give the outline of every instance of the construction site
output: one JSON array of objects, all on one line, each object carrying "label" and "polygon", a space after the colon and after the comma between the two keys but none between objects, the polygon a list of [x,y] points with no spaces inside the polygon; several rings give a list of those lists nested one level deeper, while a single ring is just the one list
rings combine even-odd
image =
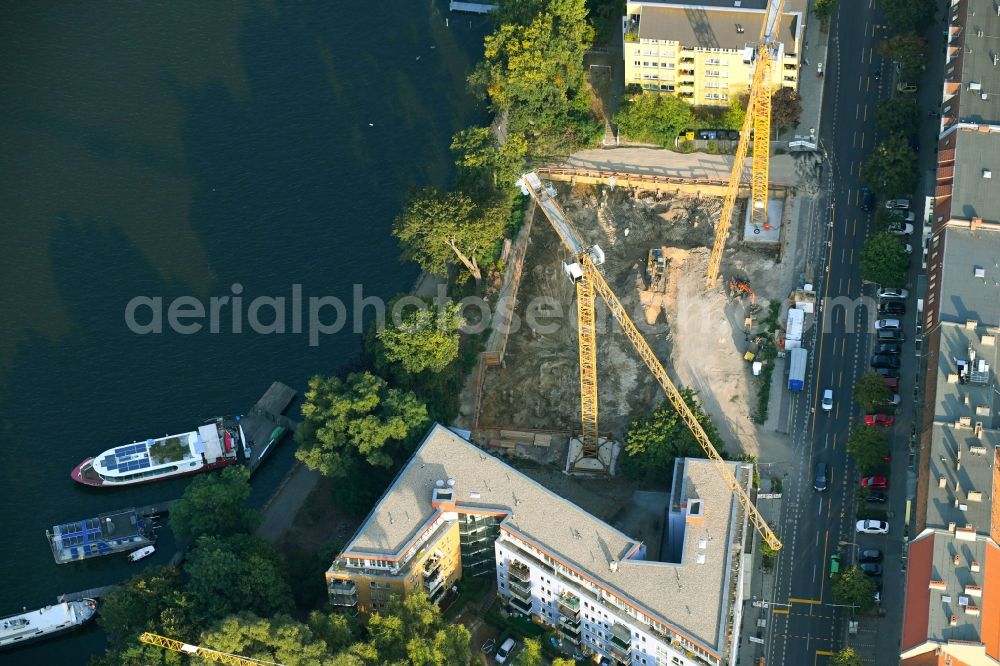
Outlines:
[{"label": "construction site", "polygon": [[[795,276],[791,265],[780,261],[781,243],[742,243],[742,226],[734,225],[722,263],[720,286],[708,291],[705,284],[709,256],[722,204],[721,198],[681,192],[668,193],[634,188],[554,183],[558,199],[586,245],[600,245],[606,257],[601,269],[605,279],[677,385],[692,388],[730,446],[730,451],[757,454],[757,438],[751,418],[757,391],[752,362],[759,323],[771,302],[786,300]],[[553,442],[565,441],[581,422],[576,293],[563,264],[573,260],[539,210],[532,225],[514,312],[520,323],[509,335],[502,364],[484,372],[476,433],[496,447],[556,464],[566,450],[553,451]],[[599,391],[599,424],[601,435],[623,443],[630,422],[654,409],[664,394],[600,299],[595,310]],[[517,431],[543,433],[539,446]]]}]

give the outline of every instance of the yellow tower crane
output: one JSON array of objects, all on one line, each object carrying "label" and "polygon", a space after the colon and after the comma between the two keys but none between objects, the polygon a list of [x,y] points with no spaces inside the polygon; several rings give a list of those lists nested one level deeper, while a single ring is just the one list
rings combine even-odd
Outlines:
[{"label": "yellow tower crane", "polygon": [[709,290],[715,287],[740,187],[751,136],[753,133],[753,148],[751,178],[751,222],[755,228],[763,227],[770,228],[768,221],[768,181],[770,146],[772,67],[778,55],[779,42],[778,35],[784,0],[769,0],[758,43],[755,49],[755,62],[749,92],[749,101],[734,160],[706,276],[706,286]]},{"label": "yellow tower crane", "polygon": [[579,322],[578,331],[580,362],[583,447],[584,455],[596,456],[598,447],[596,352],[596,329],[594,323],[594,299],[596,294],[601,297],[635,349],[664,391],[666,396],[690,430],[708,458],[734,494],[753,525],[772,549],[778,550],[782,545],[732,471],[715,448],[694,414],[598,269],[606,257],[599,246],[585,247],[564,211],[555,199],[555,190],[543,187],[536,173],[528,173],[522,179],[523,187],[535,200],[544,213],[566,247],[573,255],[576,262],[565,266],[566,271],[576,284]]},{"label": "yellow tower crane", "polygon": [[237,666],[281,666],[275,662],[265,661],[239,656],[186,643],[149,632],[145,632],[140,635],[139,640],[144,643],[191,656],[199,657],[213,662]]}]

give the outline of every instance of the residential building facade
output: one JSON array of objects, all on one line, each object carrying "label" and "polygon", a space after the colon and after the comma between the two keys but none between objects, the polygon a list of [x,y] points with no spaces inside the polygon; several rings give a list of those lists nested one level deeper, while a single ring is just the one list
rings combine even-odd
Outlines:
[{"label": "residential building facade", "polygon": [[[626,85],[635,84],[646,90],[676,94],[693,105],[726,107],[750,86],[754,65],[754,47],[758,41],[765,14],[766,0],[720,3],[709,0],[641,1],[626,3],[627,14],[623,19],[623,47]],[[773,62],[771,81],[775,89],[782,87],[797,89],[800,72],[805,3],[801,0],[787,0],[781,22],[778,56]]]},{"label": "residential building facade", "polygon": [[[365,615],[378,610],[393,594],[404,596],[420,588],[433,594],[464,576],[492,576],[508,612],[520,614],[556,631],[565,647],[603,657],[608,663],[656,666],[691,666],[735,664],[749,557],[744,546],[754,537],[744,513],[710,460],[678,459],[668,505],[664,507],[663,543],[647,545],[628,536],[547,489],[443,426],[435,425],[326,575],[331,604]],[[749,492],[752,476],[748,463],[727,463]]]}]

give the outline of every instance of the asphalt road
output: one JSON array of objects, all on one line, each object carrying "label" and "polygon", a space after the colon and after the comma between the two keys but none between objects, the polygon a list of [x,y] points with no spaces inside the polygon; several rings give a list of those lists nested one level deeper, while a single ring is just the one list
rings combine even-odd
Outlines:
[{"label": "asphalt road", "polygon": [[[792,437],[798,457],[786,481],[786,509],[781,532],[786,546],[779,557],[774,610],[766,664],[823,664],[842,646],[851,609],[833,606],[829,570],[830,553],[840,552],[844,568],[854,563],[858,548],[878,548],[887,554],[883,597],[893,600],[885,606],[898,615],[901,611],[902,576],[897,565],[903,538],[902,520],[891,520],[889,536],[855,535],[854,495],[860,479],[847,457],[846,442],[850,431],[863,417],[852,396],[854,381],[867,370],[873,336],[869,331],[875,308],[872,285],[862,285],[859,267],[860,251],[874,214],[860,210],[860,166],[876,142],[875,109],[879,99],[888,98],[892,80],[891,63],[884,62],[876,48],[887,32],[871,1],[839,4],[839,20],[833,21],[819,136],[825,150],[823,191],[819,197],[819,214],[810,233],[815,240],[818,272],[817,283],[826,305],[818,318],[820,324],[810,352],[812,366],[806,389],[794,399]],[[894,464],[891,482],[889,510],[901,517],[904,497],[905,462]],[[829,464],[831,478],[825,493],[813,490],[813,470],[819,461]],[[913,364],[912,297],[906,315],[909,328],[902,362]],[[832,388],[836,404],[830,413],[819,409],[822,391]],[[878,656],[872,663],[897,663],[898,653]],[[919,249],[919,227],[912,244]],[[909,395],[906,384],[901,380],[902,395]],[[816,63],[811,63],[808,75],[814,75]],[[835,298],[845,305],[828,305]]]}]

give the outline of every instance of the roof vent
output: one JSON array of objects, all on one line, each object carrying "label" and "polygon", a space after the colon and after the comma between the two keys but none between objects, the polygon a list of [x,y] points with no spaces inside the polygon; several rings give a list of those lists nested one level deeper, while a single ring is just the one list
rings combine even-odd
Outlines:
[{"label": "roof vent", "polygon": [[742,3],[742,0],[735,0],[734,3],[734,7],[738,8],[741,7]]},{"label": "roof vent", "polygon": [[697,564],[701,565],[705,564],[706,558],[706,554],[701,552],[697,554],[696,559]]},{"label": "roof vent", "polygon": [[984,179],[991,179],[992,177],[992,171],[989,169],[983,169],[982,171],[982,175]]},{"label": "roof vent", "polygon": [[980,572],[980,565],[978,561],[972,561],[970,564],[970,571],[976,573]]},{"label": "roof vent", "polygon": [[737,34],[742,34],[746,31],[745,30],[741,24],[737,24],[735,25],[736,29]]},{"label": "roof vent", "polygon": [[449,478],[447,481],[447,485],[450,487],[454,487],[455,485],[455,481],[453,478]]},{"label": "roof vent", "polygon": [[974,277],[986,280],[985,279],[985,268],[981,267],[974,267]]},{"label": "roof vent", "polygon": [[698,540],[698,548],[701,549],[706,549],[707,547],[707,540],[703,538],[702,538]]},{"label": "roof vent", "polygon": [[958,566],[961,562],[961,558],[959,554],[957,552],[953,557],[953,564],[954,566]]},{"label": "roof vent", "polygon": [[949,625],[953,627],[958,625],[958,618],[955,614],[950,617]]},{"label": "roof vent", "polygon": [[443,487],[444,483],[444,481],[439,479],[435,483],[436,487],[440,488]]},{"label": "roof vent", "polygon": [[976,91],[980,91],[982,88],[981,84],[978,82],[970,82],[969,85],[969,89],[972,90]]},{"label": "roof vent", "polygon": [[617,572],[619,564],[617,559],[612,559],[609,563],[610,570],[613,572]]}]

